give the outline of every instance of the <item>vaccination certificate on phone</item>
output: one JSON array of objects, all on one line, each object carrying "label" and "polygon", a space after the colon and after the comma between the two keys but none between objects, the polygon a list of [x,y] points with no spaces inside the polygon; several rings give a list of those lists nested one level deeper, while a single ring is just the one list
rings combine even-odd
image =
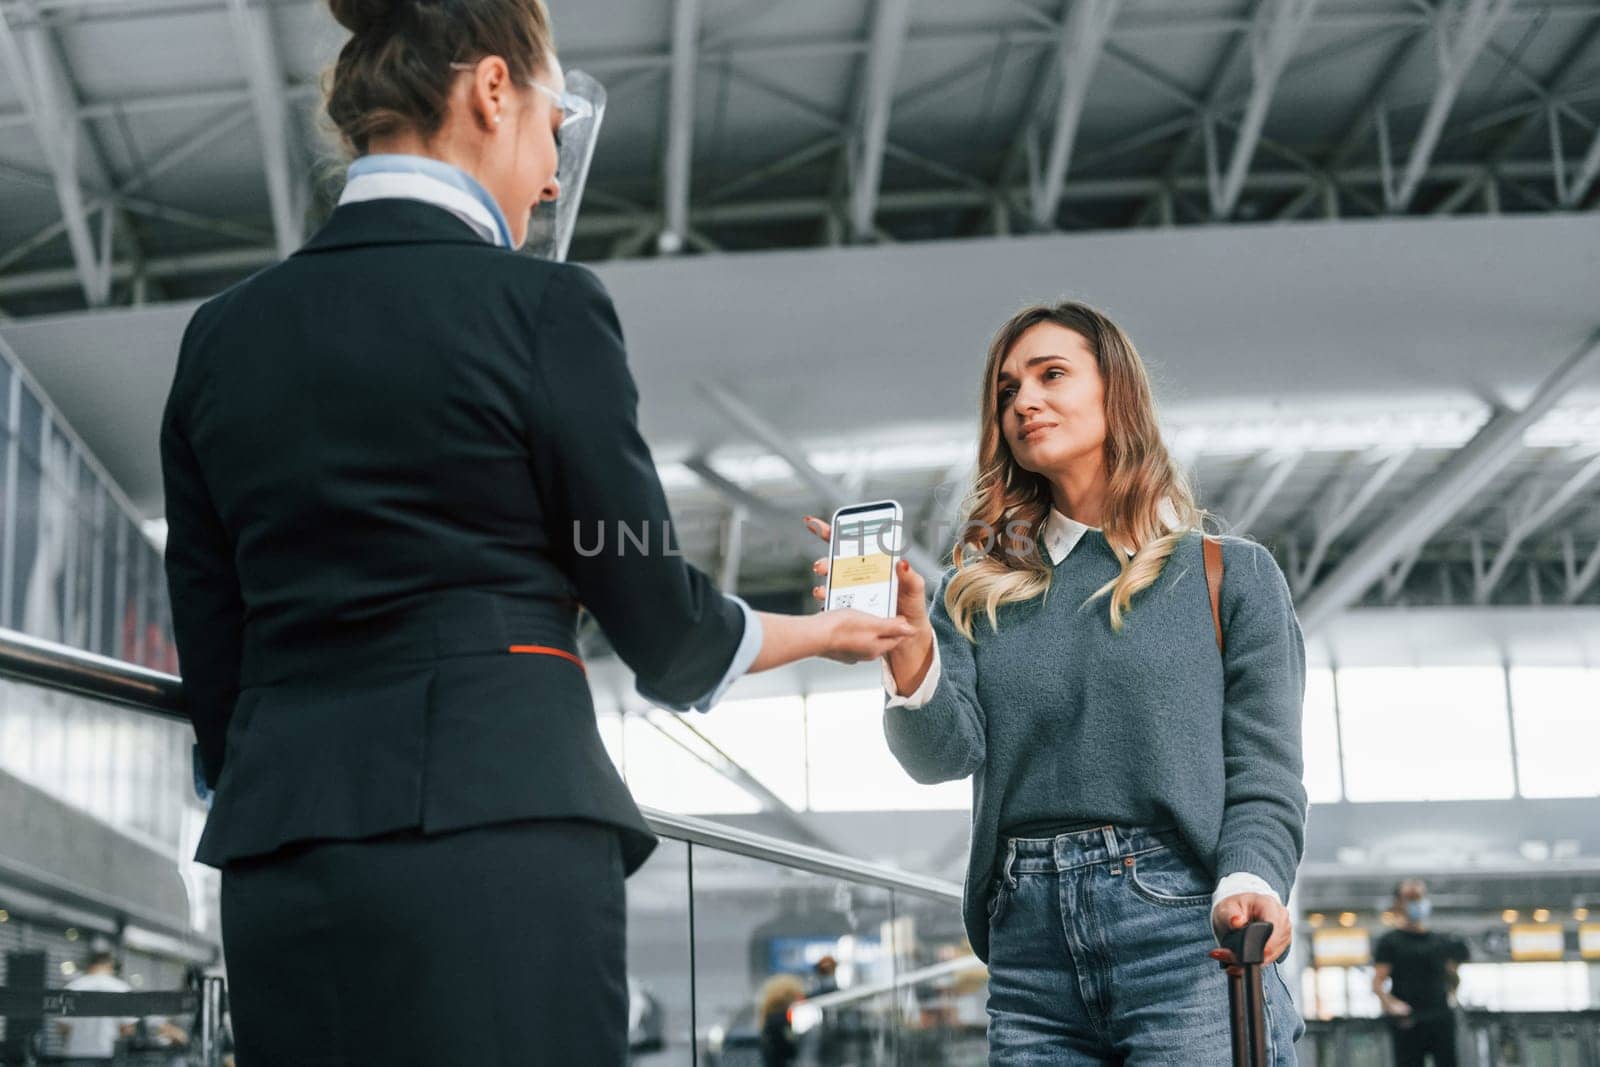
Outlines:
[{"label": "vaccination certificate on phone", "polygon": [[895,585],[893,568],[900,551],[901,526],[897,508],[890,505],[879,510],[841,514],[833,530],[828,608],[853,608],[870,614],[887,617],[894,612]]}]

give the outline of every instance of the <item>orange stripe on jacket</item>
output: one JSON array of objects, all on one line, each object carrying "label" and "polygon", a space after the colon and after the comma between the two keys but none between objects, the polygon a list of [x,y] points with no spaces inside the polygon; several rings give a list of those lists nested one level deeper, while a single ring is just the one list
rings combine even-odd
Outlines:
[{"label": "orange stripe on jacket", "polygon": [[586,673],[586,666],[580,658],[565,650],[546,646],[530,645],[513,645],[509,647],[509,652],[515,654],[538,654],[555,656],[566,659],[573,663]]}]

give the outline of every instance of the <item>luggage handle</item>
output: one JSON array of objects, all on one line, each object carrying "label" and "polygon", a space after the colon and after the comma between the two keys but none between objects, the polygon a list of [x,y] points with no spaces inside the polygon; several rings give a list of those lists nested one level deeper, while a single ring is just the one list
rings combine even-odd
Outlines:
[{"label": "luggage handle", "polygon": [[[1266,1031],[1261,970],[1265,947],[1274,930],[1273,924],[1268,922],[1252,922],[1237,930],[1231,931],[1220,939],[1220,946],[1233,954],[1233,962],[1220,964],[1228,972],[1230,1024],[1234,1067],[1264,1067],[1267,1063]],[[1237,968],[1241,973],[1234,974],[1229,968]]]}]

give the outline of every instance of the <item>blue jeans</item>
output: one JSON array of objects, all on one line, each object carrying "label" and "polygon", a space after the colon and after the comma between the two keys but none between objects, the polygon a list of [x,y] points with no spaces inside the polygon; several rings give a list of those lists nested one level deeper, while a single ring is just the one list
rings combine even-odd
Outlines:
[{"label": "blue jeans", "polygon": [[[1227,976],[1208,955],[1216,946],[1210,920],[1213,879],[1173,832],[1107,826],[1046,839],[1007,839],[990,898],[989,1061],[992,1067],[1036,1067],[1109,1063],[1231,1066]],[[1275,963],[1263,969],[1270,1064],[1294,1065],[1294,1044],[1305,1026]]]}]

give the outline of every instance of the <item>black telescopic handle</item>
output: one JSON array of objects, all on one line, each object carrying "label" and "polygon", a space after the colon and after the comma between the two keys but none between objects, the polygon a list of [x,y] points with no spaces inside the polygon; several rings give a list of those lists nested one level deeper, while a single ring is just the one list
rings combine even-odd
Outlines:
[{"label": "black telescopic handle", "polygon": [[1261,968],[1265,947],[1274,930],[1273,924],[1266,922],[1252,922],[1237,930],[1231,931],[1220,940],[1221,947],[1232,952],[1234,962],[1220,964],[1224,968],[1237,967],[1243,969],[1241,974],[1228,973],[1230,1024],[1234,1067],[1264,1067],[1267,1061],[1266,1034]]}]

